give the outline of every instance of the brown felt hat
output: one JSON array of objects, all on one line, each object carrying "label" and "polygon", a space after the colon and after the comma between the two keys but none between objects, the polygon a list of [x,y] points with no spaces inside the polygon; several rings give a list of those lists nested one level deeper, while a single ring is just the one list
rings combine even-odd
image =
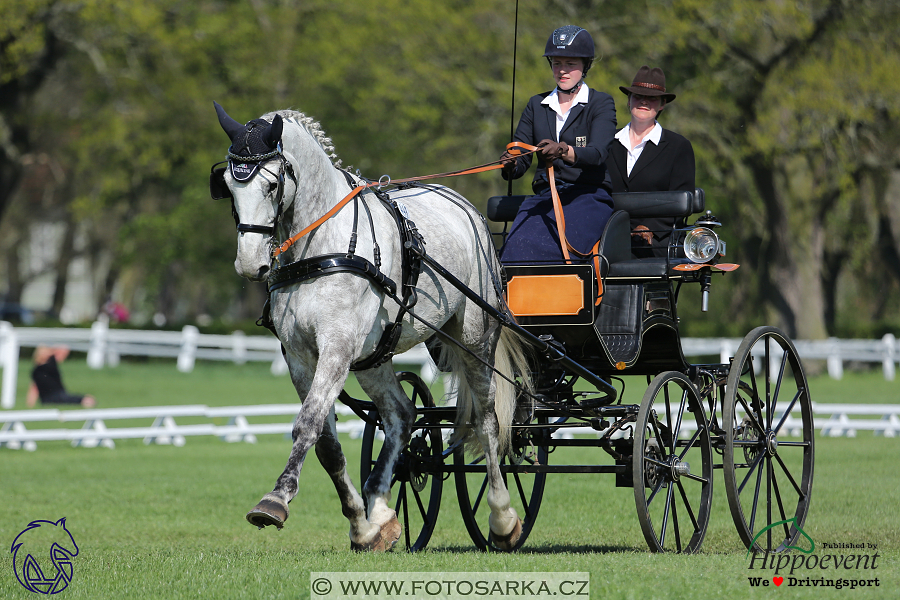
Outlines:
[{"label": "brown felt hat", "polygon": [[673,101],[677,95],[666,91],[665,80],[665,75],[662,69],[658,67],[651,68],[647,65],[643,65],[633,79],[631,87],[620,86],[620,90],[627,95],[634,93],[645,96],[662,96],[666,103]]}]

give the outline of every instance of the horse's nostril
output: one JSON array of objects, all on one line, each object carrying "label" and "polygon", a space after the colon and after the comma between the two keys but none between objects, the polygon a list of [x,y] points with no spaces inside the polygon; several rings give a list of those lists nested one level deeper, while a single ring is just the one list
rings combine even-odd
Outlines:
[{"label": "horse's nostril", "polygon": [[258,271],[258,275],[259,279],[263,279],[267,274],[269,272],[270,268],[269,266],[261,266]]}]

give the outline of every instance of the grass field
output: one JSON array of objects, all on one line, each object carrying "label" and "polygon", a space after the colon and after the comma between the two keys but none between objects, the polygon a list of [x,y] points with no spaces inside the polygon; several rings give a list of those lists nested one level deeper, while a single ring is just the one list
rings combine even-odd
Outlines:
[{"label": "grass field", "polygon": [[[900,581],[900,440],[860,433],[858,438],[818,438],[812,506],[805,529],[817,543],[866,543],[878,545],[877,570],[841,572],[838,577],[879,579],[881,586],[859,590],[785,587],[750,588],[747,576],[767,573],[748,569],[749,560],[731,521],[720,476],[716,481],[713,516],[700,556],[649,555],[636,517],[632,489],[615,487],[611,477],[594,475],[550,475],[537,525],[524,549],[513,556],[475,552],[460,518],[452,481],[446,482],[438,525],[427,551],[417,554],[360,555],[349,552],[346,521],[341,515],[335,491],[315,459],[308,460],[286,529],[259,531],[245,523],[243,514],[271,489],[286,460],[290,442],[279,436],[262,437],[258,444],[228,444],[213,438],[189,438],[185,447],[145,446],[138,440],[117,442],[116,450],[73,448],[68,443],[40,443],[36,453],[0,449],[0,542],[6,549],[31,520],[64,518],[80,549],[72,583],[58,598],[309,598],[310,571],[516,572],[521,571],[589,571],[592,598],[708,598],[713,595],[740,598],[898,598]],[[124,363],[118,368],[91,372],[77,359],[62,366],[70,390],[93,393],[102,407],[168,404],[230,405],[297,401],[286,377],[269,376],[266,365],[227,365],[200,363],[192,374],[179,374],[171,362]],[[900,385],[873,374],[848,373],[840,383],[819,377],[810,383],[815,402],[898,402]],[[0,567],[0,599],[34,597],[16,581],[9,554]],[[552,455],[553,462],[590,463],[593,450],[561,449]],[[360,441],[344,439],[352,474],[358,473]],[[27,370],[22,366],[18,408],[22,408]],[[804,577],[835,576],[834,571],[809,572]]]}]

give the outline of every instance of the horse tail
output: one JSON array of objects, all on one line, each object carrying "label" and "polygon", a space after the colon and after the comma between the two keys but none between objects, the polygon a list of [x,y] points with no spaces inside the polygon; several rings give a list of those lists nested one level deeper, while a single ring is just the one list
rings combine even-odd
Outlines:
[{"label": "horse tail", "polygon": [[[495,393],[494,399],[495,409],[499,426],[498,441],[501,456],[510,450],[511,440],[511,428],[518,403],[519,389],[523,389],[527,392],[532,392],[532,384],[530,376],[530,368],[527,357],[525,343],[519,335],[504,327],[501,331],[500,337],[495,354],[495,369],[499,372],[494,374],[494,381]],[[520,382],[518,386],[514,383],[517,377]]]},{"label": "horse tail", "polygon": [[[502,327],[494,356],[494,373],[491,384],[494,388],[494,409],[499,427],[498,434],[498,448],[501,456],[509,451],[511,439],[511,427],[516,410],[519,387],[531,392],[532,388],[529,365],[524,342],[516,333]],[[443,344],[438,363],[442,371],[449,371],[451,381],[447,395],[450,400],[455,399],[456,411],[456,424],[450,444],[463,444],[474,449],[481,450],[481,445],[472,428],[474,408],[476,400],[476,393],[470,383],[464,354],[449,344]],[[517,377],[520,385],[514,384]]]}]

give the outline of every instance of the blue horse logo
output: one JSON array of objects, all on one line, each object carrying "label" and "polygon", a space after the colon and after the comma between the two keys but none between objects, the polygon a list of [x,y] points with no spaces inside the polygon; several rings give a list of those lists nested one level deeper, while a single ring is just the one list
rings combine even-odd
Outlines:
[{"label": "blue horse logo", "polygon": [[[73,558],[78,555],[79,550],[70,532],[66,529],[64,517],[55,522],[42,520],[33,521],[14,540],[10,551],[14,554],[14,566],[16,576],[21,585],[30,591],[42,594],[55,594],[64,590],[72,580],[73,572]],[[50,568],[51,563],[56,572]]]}]

